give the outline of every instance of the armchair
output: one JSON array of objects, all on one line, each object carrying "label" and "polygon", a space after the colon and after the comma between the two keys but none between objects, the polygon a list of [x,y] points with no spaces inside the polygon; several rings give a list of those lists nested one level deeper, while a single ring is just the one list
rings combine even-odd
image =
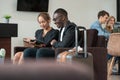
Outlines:
[{"label": "armchair", "polygon": [[[110,65],[108,67],[108,76],[110,76],[112,72],[112,68],[114,64],[115,60],[115,57],[119,57],[120,59],[120,48],[119,50],[120,46],[120,41],[119,43],[120,37],[120,33],[112,33],[109,38],[108,45],[107,49],[108,47],[108,54],[109,54],[113,56],[110,62]],[[119,61],[118,64],[119,62],[118,67],[118,75],[119,73],[120,61],[118,60]]]}]

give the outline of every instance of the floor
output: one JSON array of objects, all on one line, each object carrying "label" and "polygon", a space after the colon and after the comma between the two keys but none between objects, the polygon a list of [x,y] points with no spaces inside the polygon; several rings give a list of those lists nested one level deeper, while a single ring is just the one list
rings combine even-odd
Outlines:
[{"label": "floor", "polygon": [[110,80],[120,80],[120,75],[112,75],[107,79]]},{"label": "floor", "polygon": [[[120,80],[120,75],[110,75],[108,78],[108,80]],[[115,65],[118,71],[118,64],[115,64]]]}]

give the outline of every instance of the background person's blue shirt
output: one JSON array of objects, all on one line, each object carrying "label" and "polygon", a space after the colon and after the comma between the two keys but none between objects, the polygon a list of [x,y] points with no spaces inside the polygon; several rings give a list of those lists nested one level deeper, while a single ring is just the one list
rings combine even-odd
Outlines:
[{"label": "background person's blue shirt", "polygon": [[102,35],[105,36],[106,39],[108,39],[110,34],[109,32],[102,28],[102,26],[99,21],[95,21],[91,26],[90,28],[92,29],[96,29],[98,31],[98,35]]}]

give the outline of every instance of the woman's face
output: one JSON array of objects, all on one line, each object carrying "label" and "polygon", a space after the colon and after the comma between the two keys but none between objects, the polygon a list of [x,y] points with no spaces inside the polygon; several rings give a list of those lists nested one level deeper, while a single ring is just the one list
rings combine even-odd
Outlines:
[{"label": "woman's face", "polygon": [[108,25],[114,25],[115,21],[115,19],[113,18],[111,18],[108,23]]},{"label": "woman's face", "polygon": [[38,21],[40,25],[42,28],[43,29],[47,29],[49,26],[50,21],[49,20],[47,21],[41,16],[39,16],[38,19]]}]

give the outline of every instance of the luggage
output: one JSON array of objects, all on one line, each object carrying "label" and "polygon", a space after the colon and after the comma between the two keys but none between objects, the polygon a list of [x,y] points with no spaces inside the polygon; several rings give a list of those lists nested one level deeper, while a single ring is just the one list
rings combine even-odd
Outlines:
[{"label": "luggage", "polygon": [[[87,52],[87,33],[86,28],[79,26],[77,28],[76,26],[75,33],[75,39],[76,37],[75,41],[76,39],[75,44],[75,48],[73,49],[71,49],[67,51],[65,51],[61,53],[57,56],[57,61],[60,63],[67,63],[65,62],[71,63],[71,64],[75,62],[84,64],[85,65],[86,65],[91,68],[91,73],[93,77],[93,71],[94,73],[93,68],[93,57],[91,53]],[[84,38],[84,45],[83,50],[79,52],[78,49],[78,33],[79,29],[81,32],[81,30],[85,33],[83,34],[84,36],[83,40]],[[94,80],[93,78],[92,80]]]}]

